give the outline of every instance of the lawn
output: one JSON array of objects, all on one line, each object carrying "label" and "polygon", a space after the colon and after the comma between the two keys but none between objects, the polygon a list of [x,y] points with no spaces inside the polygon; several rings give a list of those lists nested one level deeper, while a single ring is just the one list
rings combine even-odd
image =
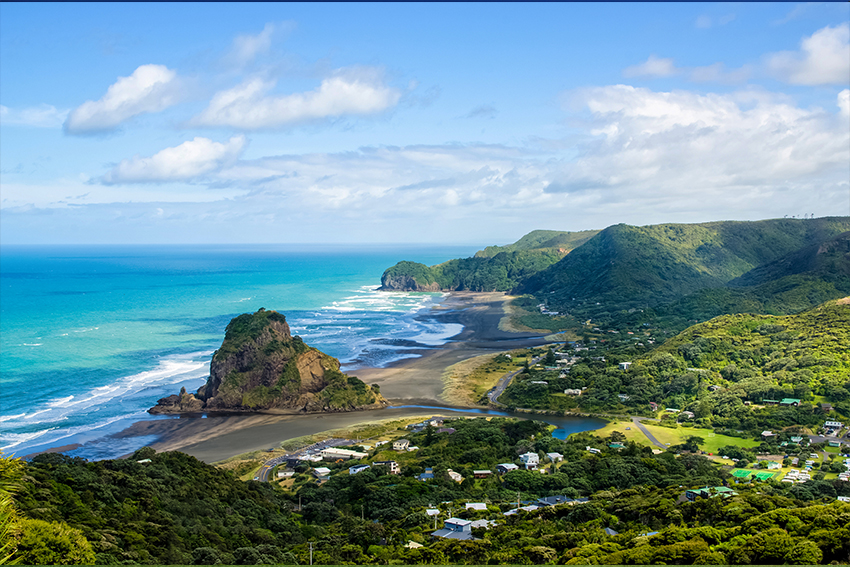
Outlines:
[{"label": "lawn", "polygon": [[641,444],[648,445],[649,441],[631,420],[625,421],[614,420],[609,422],[606,426],[598,430],[594,431],[594,434],[604,438],[608,436],[616,430],[625,435],[627,441],[632,441]]},{"label": "lawn", "polygon": [[675,429],[653,425],[647,422],[643,422],[644,425],[660,442],[671,445],[675,445],[684,443],[688,437],[696,436],[704,439],[704,443],[700,444],[700,448],[705,452],[715,454],[722,447],[728,445],[732,445],[746,448],[758,446],[760,442],[750,439],[745,439],[717,434],[711,429],[707,429],[687,427],[678,427]]}]

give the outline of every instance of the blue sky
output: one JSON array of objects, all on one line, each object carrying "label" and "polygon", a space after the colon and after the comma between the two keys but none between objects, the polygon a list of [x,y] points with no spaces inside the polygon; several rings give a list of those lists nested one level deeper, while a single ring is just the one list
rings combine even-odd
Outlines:
[{"label": "blue sky", "polygon": [[795,4],[16,4],[2,3],[0,17],[0,243],[435,242],[507,244],[532,229],[580,230],[611,225],[850,214],[850,4]]}]

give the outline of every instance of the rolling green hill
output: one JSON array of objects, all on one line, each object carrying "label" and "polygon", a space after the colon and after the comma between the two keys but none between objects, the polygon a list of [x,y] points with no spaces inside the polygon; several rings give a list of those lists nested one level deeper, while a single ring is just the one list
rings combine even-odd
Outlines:
[{"label": "rolling green hill", "polygon": [[[608,305],[620,309],[634,307],[659,307],[702,290],[722,288],[748,273],[737,284],[777,285],[772,277],[780,274],[799,277],[810,263],[802,260],[825,245],[830,251],[814,262],[823,267],[820,271],[804,272],[817,282],[837,267],[847,265],[848,257],[840,254],[847,241],[839,239],[829,245],[824,244],[850,228],[850,217],[832,217],[819,219],[779,219],[751,222],[724,221],[699,224],[670,224],[636,227],[622,224],[608,227],[553,265],[525,279],[515,288],[514,293],[527,293],[546,298],[549,305],[569,309],[584,304]],[[733,298],[734,293],[723,293],[727,300],[758,304],[758,294],[753,298]],[[754,269],[773,262],[778,263],[757,273]],[[761,293],[771,295],[780,291],[764,288]],[[835,281],[841,287],[842,278]]]},{"label": "rolling green hill", "polygon": [[382,290],[420,291],[460,290],[469,291],[508,291],[533,274],[553,264],[595,235],[599,231],[568,232],[537,230],[526,235],[515,243],[505,246],[491,246],[477,252],[474,257],[454,260],[430,267],[420,263],[405,261],[400,262],[386,270],[382,276]]}]

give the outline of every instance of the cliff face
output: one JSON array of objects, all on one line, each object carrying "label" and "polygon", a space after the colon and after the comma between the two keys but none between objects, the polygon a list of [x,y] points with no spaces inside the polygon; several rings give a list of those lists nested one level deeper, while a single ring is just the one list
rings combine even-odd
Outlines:
[{"label": "cliff face", "polygon": [[284,316],[276,312],[262,309],[256,313],[241,315],[233,319],[227,327],[224,340],[220,349],[213,354],[208,381],[194,395],[184,392],[161,399],[149,412],[154,414],[208,411],[250,411],[270,409],[286,409],[310,412],[329,411],[348,411],[383,407],[388,403],[376,390],[354,377],[340,373],[338,360],[304,344],[300,337],[293,337]]},{"label": "cliff face", "polygon": [[403,274],[395,275],[391,275],[385,272],[382,277],[380,290],[387,291],[426,291],[430,292],[445,291],[452,291],[452,289],[443,290],[437,282],[433,282],[426,284],[422,284],[417,281],[414,276]]}]

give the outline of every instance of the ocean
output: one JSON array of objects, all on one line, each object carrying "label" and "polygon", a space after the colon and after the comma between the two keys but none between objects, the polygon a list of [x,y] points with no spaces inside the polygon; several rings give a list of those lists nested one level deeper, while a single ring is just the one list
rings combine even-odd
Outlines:
[{"label": "ocean", "polygon": [[[461,325],[440,323],[421,315],[443,296],[439,293],[377,292],[383,270],[400,260],[412,260],[431,265],[453,258],[473,255],[476,247],[289,246],[283,245],[230,246],[44,246],[0,248],[0,447],[7,454],[23,455],[52,447],[90,441],[118,431],[136,420],[150,418],[146,412],[159,398],[178,392],[181,386],[192,392],[205,383],[213,351],[220,346],[227,323],[237,315],[264,307],[285,314],[293,334],[301,335],[306,343],[340,359],[344,371],[356,374],[357,367],[379,367],[414,354],[417,349],[442,344],[462,330]],[[125,453],[133,448],[111,447],[109,454],[96,454],[84,448],[71,453],[88,458],[106,458]]]}]

